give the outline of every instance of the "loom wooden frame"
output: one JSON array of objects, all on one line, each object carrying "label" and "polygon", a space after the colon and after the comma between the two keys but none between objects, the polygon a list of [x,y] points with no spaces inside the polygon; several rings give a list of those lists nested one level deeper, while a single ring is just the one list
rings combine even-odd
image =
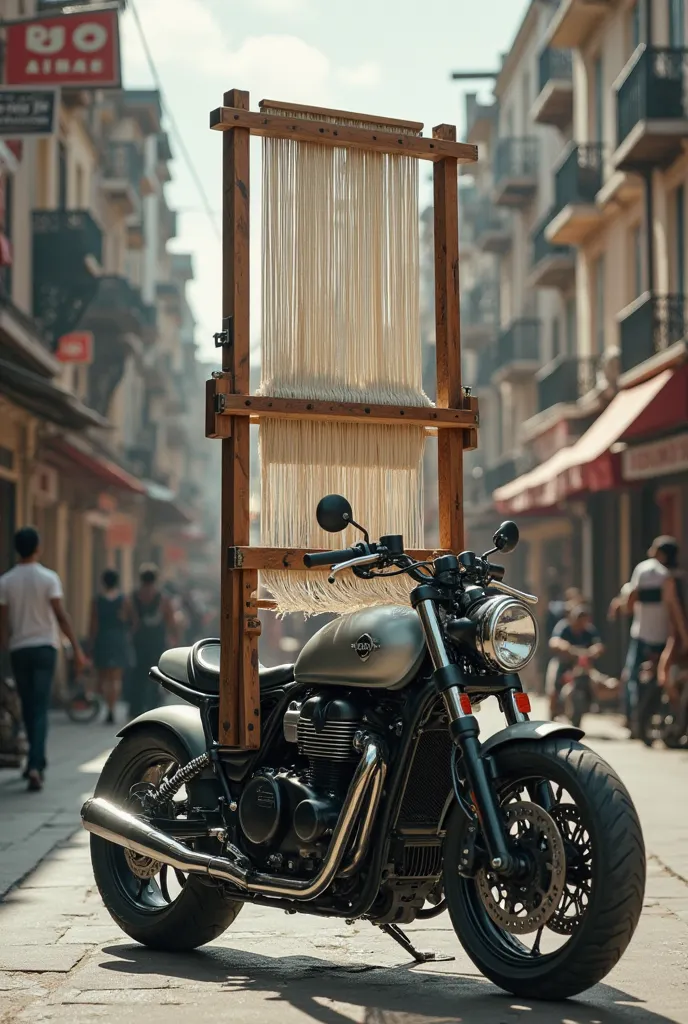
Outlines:
[{"label": "loom wooden frame", "polygon": [[[419,124],[262,100],[261,105],[278,107],[294,113],[293,117],[250,112],[248,93],[235,88],[224,94],[224,106],[210,113],[210,126],[223,132],[223,318],[233,326],[222,351],[222,370],[206,383],[206,436],[222,439],[221,576],[221,646],[219,744],[226,748],[257,749],[260,744],[260,703],[258,641],[260,633],[259,608],[273,605],[257,598],[258,570],[302,568],[303,549],[250,547],[249,425],[265,417],[422,425],[438,437],[439,549],[413,552],[428,559],[441,551],[460,551],[463,545],[463,451],[477,446],[478,400],[465,394],[461,382],[458,210],[458,164],[477,161],[477,147],[456,142],[456,127],[445,124],[433,128],[432,139],[394,132],[392,128]],[[433,162],[435,295],[437,396],[436,407],[404,407],[310,400],[265,398],[250,395],[249,243],[250,134],[390,153],[404,153]],[[298,118],[309,108],[313,113],[388,126],[385,130]]]}]

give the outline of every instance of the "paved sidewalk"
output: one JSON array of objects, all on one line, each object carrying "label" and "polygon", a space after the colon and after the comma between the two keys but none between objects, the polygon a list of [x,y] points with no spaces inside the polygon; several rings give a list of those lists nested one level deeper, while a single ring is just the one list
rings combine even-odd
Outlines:
[{"label": "paved sidewalk", "polygon": [[27,793],[27,785],[17,769],[0,769],[0,897],[24,877],[61,841],[73,834],[80,824],[79,811],[84,798],[92,793],[98,774],[109,751],[115,743],[116,727],[103,725],[99,722],[81,725],[71,722],[63,711],[51,712],[48,740],[48,767],[44,789],[38,793]]}]

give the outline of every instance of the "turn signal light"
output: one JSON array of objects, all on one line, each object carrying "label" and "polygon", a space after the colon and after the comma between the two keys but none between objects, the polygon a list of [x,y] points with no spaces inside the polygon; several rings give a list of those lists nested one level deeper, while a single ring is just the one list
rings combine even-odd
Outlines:
[{"label": "turn signal light", "polygon": [[529,714],[531,711],[531,703],[528,694],[524,692],[516,692],[514,695],[514,702],[519,712],[523,714]]},{"label": "turn signal light", "polygon": [[460,703],[463,713],[470,716],[473,712],[470,699],[466,693],[462,693],[460,696]]}]

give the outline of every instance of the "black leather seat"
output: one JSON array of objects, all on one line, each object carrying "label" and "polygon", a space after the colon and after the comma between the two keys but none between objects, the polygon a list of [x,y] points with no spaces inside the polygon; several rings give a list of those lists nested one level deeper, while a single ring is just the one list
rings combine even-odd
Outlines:
[{"label": "black leather seat", "polygon": [[[161,656],[158,665],[160,672],[183,685],[195,690],[212,695],[219,693],[220,642],[216,639],[205,639],[190,647],[171,648]],[[260,690],[264,692],[280,687],[294,680],[294,664],[287,664],[271,668],[259,667]]]}]

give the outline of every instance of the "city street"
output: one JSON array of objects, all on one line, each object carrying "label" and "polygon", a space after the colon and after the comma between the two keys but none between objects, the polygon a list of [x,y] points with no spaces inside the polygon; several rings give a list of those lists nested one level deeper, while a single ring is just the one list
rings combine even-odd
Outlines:
[{"label": "city street", "polygon": [[[366,922],[353,925],[248,908],[229,931],[205,949],[189,955],[162,955],[130,942],[109,919],[93,886],[85,833],[64,834],[74,826],[79,799],[92,787],[96,770],[110,737],[102,726],[82,729],[80,771],[58,767],[38,806],[15,794],[18,784],[0,780],[0,811],[4,822],[46,812],[54,782],[60,810],[56,820],[48,819],[14,844],[12,858],[23,847],[28,859],[43,856],[51,829],[58,844],[0,906],[0,1022],[45,1021],[68,1024],[125,1019],[133,1024],[182,1021],[193,1011],[195,1021],[223,1020],[290,1023],[315,1021],[325,1024],[435,1024],[527,1021],[531,1024],[621,1024],[625,1022],[688,1022],[688,814],[685,797],[688,786],[688,753],[646,749],[628,742],[614,720],[588,717],[589,739],[621,773],[640,809],[650,859],[644,915],[629,951],[604,984],[568,1004],[529,1004],[503,995],[483,979],[459,949],[446,916],[410,928],[420,947],[456,954],[456,961],[412,968],[404,951]],[[485,733],[499,723],[485,706],[481,716]]]}]

